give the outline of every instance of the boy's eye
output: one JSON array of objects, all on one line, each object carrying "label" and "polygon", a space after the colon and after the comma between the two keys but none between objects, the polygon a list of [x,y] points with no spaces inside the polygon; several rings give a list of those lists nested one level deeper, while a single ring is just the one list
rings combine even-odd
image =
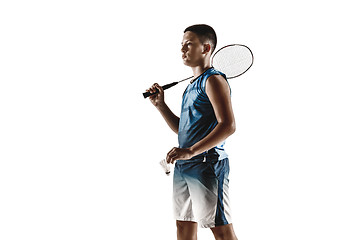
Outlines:
[{"label": "boy's eye", "polygon": [[181,45],[183,48],[184,46],[188,47],[193,44],[188,42],[186,43]]}]

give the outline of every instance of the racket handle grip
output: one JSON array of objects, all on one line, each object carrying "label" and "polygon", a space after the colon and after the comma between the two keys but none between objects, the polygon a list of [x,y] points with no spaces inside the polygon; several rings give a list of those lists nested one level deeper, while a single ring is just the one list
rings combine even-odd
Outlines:
[{"label": "racket handle grip", "polygon": [[[172,82],[174,83],[167,84],[163,86],[162,85],[163,90],[165,90],[174,86],[179,83],[177,82]],[[143,94],[144,98],[146,98],[152,95],[156,95],[155,94],[159,93],[159,90],[155,90],[157,91],[153,93],[148,92],[144,92]]]}]

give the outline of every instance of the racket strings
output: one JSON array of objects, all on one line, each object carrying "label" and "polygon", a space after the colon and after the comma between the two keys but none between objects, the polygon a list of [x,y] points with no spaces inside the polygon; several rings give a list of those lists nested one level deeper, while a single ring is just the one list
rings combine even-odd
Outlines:
[{"label": "racket strings", "polygon": [[221,49],[214,54],[212,61],[213,66],[218,70],[222,72],[226,75],[228,79],[237,77],[247,71],[251,66],[253,62],[253,56],[250,50],[246,46],[240,45],[231,45]]}]

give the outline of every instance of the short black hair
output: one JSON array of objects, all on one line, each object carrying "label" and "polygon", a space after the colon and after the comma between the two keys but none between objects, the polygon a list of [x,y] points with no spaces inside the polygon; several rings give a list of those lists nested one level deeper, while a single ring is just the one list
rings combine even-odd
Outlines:
[{"label": "short black hair", "polygon": [[214,30],[211,26],[204,24],[198,24],[187,27],[184,31],[184,33],[188,31],[190,31],[196,34],[201,42],[202,43],[203,43],[208,40],[212,46],[211,54],[214,50],[215,50],[217,42],[217,38],[216,34]]}]

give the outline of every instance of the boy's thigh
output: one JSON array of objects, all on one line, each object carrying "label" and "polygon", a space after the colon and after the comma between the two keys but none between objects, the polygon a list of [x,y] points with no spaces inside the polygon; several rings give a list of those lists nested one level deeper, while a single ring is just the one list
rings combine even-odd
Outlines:
[{"label": "boy's thigh", "polygon": [[177,220],[176,222],[178,235],[185,237],[191,238],[189,237],[195,237],[197,233],[197,230],[198,226],[197,222],[189,221],[183,221]]}]

